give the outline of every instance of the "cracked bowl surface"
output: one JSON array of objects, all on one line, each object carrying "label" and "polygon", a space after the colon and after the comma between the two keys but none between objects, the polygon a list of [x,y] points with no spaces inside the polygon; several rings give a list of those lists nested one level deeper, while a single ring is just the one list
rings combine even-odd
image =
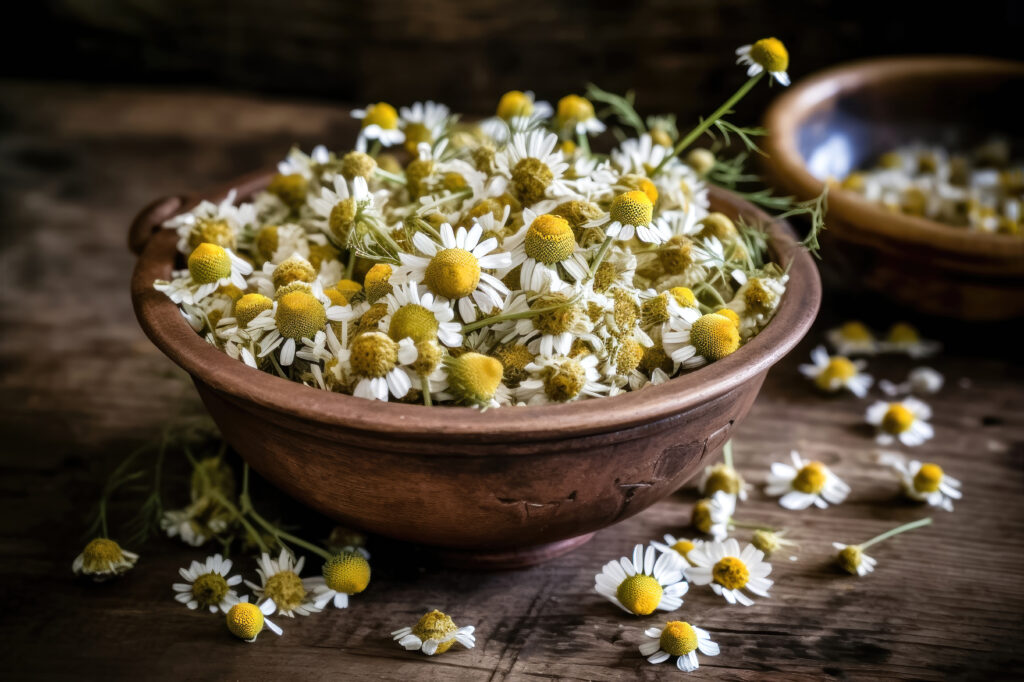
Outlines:
[{"label": "cracked bowl surface", "polygon": [[711,208],[767,228],[774,261],[790,265],[791,282],[774,318],[760,334],[727,358],[665,383],[615,397],[540,407],[507,407],[480,412],[471,408],[386,404],[319,390],[251,369],[209,345],[189,327],[171,300],[151,287],[156,278],[168,278],[176,260],[175,233],[157,228],[162,221],[203,199],[218,200],[235,186],[242,198],[267,185],[269,174],[241,178],[223,190],[185,199],[171,197],[154,202],[137,217],[128,241],[140,255],[131,284],[135,311],[145,333],[172,360],[191,374],[200,396],[229,444],[261,475],[294,498],[345,525],[384,536],[437,548],[445,560],[465,567],[506,568],[541,562],[575,547],[596,531],[631,516],[678,489],[713,458],[748,412],[770,367],[798,343],[812,323],[820,304],[820,280],[811,256],[795,245],[790,228],[728,192],[711,189]]}]

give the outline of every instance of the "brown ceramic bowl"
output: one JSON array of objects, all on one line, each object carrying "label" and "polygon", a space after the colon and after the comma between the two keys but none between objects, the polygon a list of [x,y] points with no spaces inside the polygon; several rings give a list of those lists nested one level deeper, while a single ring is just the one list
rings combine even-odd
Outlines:
[{"label": "brown ceramic bowl", "polygon": [[[713,208],[767,226],[774,260],[791,265],[789,287],[771,324],[759,335],[730,356],[700,370],[641,391],[565,405],[492,409],[482,413],[471,408],[386,404],[318,390],[251,369],[209,345],[189,327],[174,304],[151,286],[156,278],[168,278],[176,260],[175,232],[156,228],[164,220],[203,199],[219,200],[227,190],[186,199],[173,197],[153,202],[135,221],[128,241],[139,257],[132,281],[133,306],[145,334],[172,360],[190,373],[204,402],[225,437],[256,471],[293,497],[341,523],[395,539],[439,548],[447,560],[465,566],[500,568],[527,565],[548,559],[581,544],[595,531],[633,515],[679,488],[716,454],[748,412],[769,368],[797,344],[812,324],[820,303],[820,281],[812,258],[794,245],[791,229],[724,191],[711,190]],[[244,178],[233,184],[243,198],[266,184],[270,175]]]},{"label": "brown ceramic bowl", "polygon": [[[1024,91],[1024,63],[969,57],[912,57],[869,60],[833,68],[799,82],[775,100],[766,114],[768,170],[776,187],[805,200],[819,195],[828,176],[840,178],[896,146],[917,142],[935,143],[954,148],[979,143],[994,134],[1011,136],[1016,158],[1021,154],[1019,108],[1013,105]],[[830,186],[825,261],[842,269],[846,286],[870,288],[922,312],[973,320],[1007,319],[1024,315],[1024,237],[975,233],[922,218],[893,213],[857,194]]]}]

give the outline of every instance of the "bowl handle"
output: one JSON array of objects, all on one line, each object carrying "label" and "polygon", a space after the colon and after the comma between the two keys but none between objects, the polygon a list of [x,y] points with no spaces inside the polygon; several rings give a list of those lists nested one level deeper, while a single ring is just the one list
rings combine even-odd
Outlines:
[{"label": "bowl handle", "polygon": [[167,196],[155,200],[142,209],[133,220],[128,233],[128,247],[136,255],[140,255],[152,235],[159,229],[163,222],[177,213],[189,202],[188,198],[184,196]]}]

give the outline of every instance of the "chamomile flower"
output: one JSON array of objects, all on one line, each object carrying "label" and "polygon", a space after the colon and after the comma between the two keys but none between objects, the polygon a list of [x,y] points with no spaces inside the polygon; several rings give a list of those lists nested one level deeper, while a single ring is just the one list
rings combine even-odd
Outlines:
[{"label": "chamomile flower", "polygon": [[804,460],[794,449],[791,453],[792,465],[778,462],[772,464],[765,491],[769,496],[780,497],[779,503],[782,507],[792,510],[803,510],[813,505],[822,509],[827,508],[829,504],[839,504],[845,500],[851,488],[821,462]]},{"label": "chamomile flower", "polygon": [[516,392],[519,399],[528,404],[541,404],[570,402],[586,397],[597,397],[609,392],[609,387],[601,383],[601,378],[597,366],[598,358],[591,353],[577,358],[562,356],[540,356],[526,366],[525,370],[529,378],[522,381]]},{"label": "chamomile flower", "polygon": [[654,205],[647,193],[642,190],[631,190],[615,196],[607,213],[588,223],[586,227],[603,227],[606,237],[622,241],[629,241],[635,236],[643,242],[654,244],[660,244],[670,239],[672,235],[666,221],[653,215]]},{"label": "chamomile flower", "polygon": [[540,130],[535,130],[523,133],[515,133],[507,146],[496,155],[494,161],[499,172],[511,180],[511,187],[524,206],[532,207],[547,198],[553,198],[570,195],[570,191],[563,181],[563,175],[568,167],[561,152],[555,150],[558,140],[557,135]]},{"label": "chamomile flower", "polygon": [[237,256],[231,249],[205,242],[193,249],[187,260],[188,270],[179,272],[174,280],[170,282],[158,281],[153,287],[165,293],[176,303],[198,304],[202,300],[222,287],[232,285],[244,291],[248,286],[245,277],[253,272],[251,264]]},{"label": "chamomile flower", "polygon": [[[257,573],[260,579],[259,584],[246,580],[245,584],[254,591],[257,598],[271,600],[276,606],[276,613],[283,616],[308,615],[319,612],[321,608],[315,602],[314,587],[323,582],[314,579],[298,577],[305,563],[305,557],[301,557],[297,560],[288,550],[283,549],[276,560],[265,551],[257,561]],[[265,616],[275,612],[270,610]]]},{"label": "chamomile flower", "polygon": [[770,563],[763,561],[764,553],[748,543],[741,552],[738,541],[732,537],[723,542],[717,541],[707,543],[689,552],[688,559],[692,565],[684,569],[687,579],[695,585],[710,585],[714,592],[723,597],[731,604],[738,603],[748,607],[755,602],[741,590],[746,590],[757,596],[768,597],[768,590],[774,582],[767,578],[772,568]]},{"label": "chamomile flower", "polygon": [[444,134],[448,126],[451,115],[450,109],[445,105],[428,100],[424,102],[416,102],[410,107],[401,107],[400,112],[400,124],[405,136],[405,145],[408,153],[416,153],[418,145],[422,143],[432,144],[438,141]]},{"label": "chamomile flower", "polygon": [[132,568],[138,559],[139,555],[121,548],[118,543],[107,538],[95,538],[87,544],[83,551],[75,559],[72,565],[72,569],[75,574],[89,576],[98,582],[123,574]]},{"label": "chamomile flower", "polygon": [[786,71],[789,64],[789,54],[783,43],[774,37],[769,37],[757,41],[751,45],[743,45],[735,51],[738,56],[737,63],[748,66],[747,73],[749,78],[765,71],[782,85],[787,87],[790,83],[790,79]]},{"label": "chamomile flower", "polygon": [[932,506],[940,507],[948,511],[953,511],[953,501],[961,498],[963,494],[960,490],[961,482],[945,473],[939,465],[934,463],[922,463],[916,460],[912,460],[908,462],[896,461],[893,466],[901,482],[904,493],[911,499],[927,503]]},{"label": "chamomile flower", "polygon": [[643,632],[652,641],[646,641],[639,646],[639,651],[651,664],[659,664],[675,656],[677,669],[686,672],[692,672],[698,669],[697,650],[708,656],[717,656],[720,651],[719,645],[710,639],[710,635],[706,630],[681,621],[669,621],[663,628],[651,627]]},{"label": "chamomile flower", "polygon": [[377,331],[366,331],[357,335],[347,348],[342,349],[339,360],[349,368],[351,375],[356,382],[352,394],[356,397],[387,402],[390,394],[399,399],[403,398],[411,388],[411,380],[408,373],[403,370],[403,366],[409,365],[417,359],[418,353],[415,342],[407,336],[396,342],[388,334]]},{"label": "chamomile flower", "polygon": [[836,328],[826,331],[826,338],[835,351],[843,356],[875,354],[878,350],[879,346],[874,334],[861,321],[849,321]]},{"label": "chamomile flower", "polygon": [[232,249],[236,248],[239,236],[243,230],[256,222],[256,210],[252,204],[246,203],[235,206],[237,192],[232,189],[219,204],[204,200],[189,211],[173,217],[163,223],[163,227],[176,230],[178,237],[177,248],[180,253],[187,255],[200,244],[205,242]]},{"label": "chamomile flower", "polygon": [[743,479],[737,470],[727,463],[719,463],[706,467],[698,483],[698,490],[702,496],[709,497],[719,491],[737,497],[740,501],[745,501],[748,495],[747,490],[750,486]]},{"label": "chamomile flower", "polygon": [[278,163],[277,169],[279,174],[284,176],[296,174],[302,175],[305,179],[310,180],[316,179],[322,167],[330,162],[330,153],[324,145],[316,145],[308,156],[297,147],[292,148],[285,159]]},{"label": "chamomile flower", "polygon": [[597,134],[606,131],[606,126],[596,117],[593,104],[585,98],[571,93],[558,101],[555,117],[556,127],[564,131],[571,131],[578,135]]},{"label": "chamomile flower", "polygon": [[816,386],[823,391],[833,393],[845,388],[861,399],[866,396],[873,380],[871,376],[861,372],[867,366],[863,360],[851,360],[843,356],[830,356],[823,346],[818,346],[811,351],[811,359],[813,364],[801,364],[798,369],[803,375],[813,380]]},{"label": "chamomile flower", "polygon": [[757,528],[752,535],[751,543],[758,549],[764,552],[766,557],[770,557],[775,552],[784,548],[797,547],[798,543],[792,541],[785,538],[786,530],[772,530],[765,528]]},{"label": "chamomile flower", "polygon": [[352,118],[362,119],[362,128],[356,141],[356,151],[367,152],[367,140],[377,141],[382,147],[388,147],[402,143],[405,139],[405,135],[399,128],[399,115],[393,106],[384,102],[370,104],[364,109],[356,109],[351,112]]},{"label": "chamomile flower", "polygon": [[523,210],[523,227],[516,233],[503,241],[503,248],[511,253],[510,271],[516,267],[520,268],[520,286],[525,291],[541,292],[547,290],[561,290],[585,279],[589,273],[589,264],[579,249],[571,226],[564,217],[548,214],[538,215],[528,208]]},{"label": "chamomile flower", "polygon": [[387,313],[378,325],[396,342],[409,337],[416,343],[439,339],[447,347],[459,347],[462,343],[462,325],[453,321],[454,315],[451,304],[443,299],[437,298],[423,287],[412,280],[394,288],[386,297]]},{"label": "chamomile flower", "polygon": [[203,532],[200,525],[187,510],[166,510],[162,516],[160,522],[161,527],[167,534],[168,538],[180,537],[182,541],[193,547],[198,547],[205,543],[208,538]]},{"label": "chamomile flower", "polygon": [[248,602],[248,596],[243,596],[240,600],[231,606],[226,613],[226,624],[229,631],[237,637],[249,643],[253,643],[265,627],[279,636],[283,634],[282,629],[266,617],[275,613],[278,607],[272,599],[266,599],[258,606]]},{"label": "chamomile flower", "polygon": [[917,446],[933,437],[934,429],[927,420],[931,418],[931,408],[923,402],[913,397],[907,397],[900,401],[894,402],[877,401],[868,408],[865,415],[866,421],[877,428],[876,442],[884,446],[899,442],[907,446]]},{"label": "chamomile flower", "polygon": [[365,178],[358,176],[349,181],[340,174],[333,177],[333,190],[326,186],[321,188],[320,196],[309,197],[308,203],[313,214],[322,226],[323,231],[339,245],[344,246],[348,244],[351,233],[357,222],[364,219],[374,211],[374,197],[369,191]]},{"label": "chamomile flower", "polygon": [[194,560],[188,568],[180,568],[179,573],[186,582],[172,584],[176,600],[193,610],[204,608],[215,614],[219,609],[225,613],[238,601],[238,595],[232,587],[242,582],[241,575],[229,576],[232,566],[232,560],[223,558],[219,553],[207,558],[203,564]]},{"label": "chamomile flower", "polygon": [[282,366],[292,365],[296,354],[297,345],[308,339],[312,341],[320,331],[324,330],[328,321],[336,322],[348,320],[352,313],[351,307],[333,305],[317,279],[310,287],[298,287],[279,296],[272,304],[272,308],[263,310],[250,321],[246,329],[261,336],[258,343],[260,350],[258,357],[262,358],[279,349],[279,361]]},{"label": "chamomile flower", "polygon": [[530,351],[537,355],[547,356],[556,355],[568,355],[574,339],[597,342],[592,334],[593,324],[580,301],[566,293],[543,293],[531,299],[525,293],[515,297],[503,308],[507,314],[533,312],[532,316],[517,320],[507,325],[501,325],[500,330],[511,329],[502,339],[503,343],[513,342],[527,344]]},{"label": "chamomile flower", "polygon": [[[634,174],[647,175],[664,163],[666,169],[674,160],[671,147],[656,143],[647,132],[638,137],[625,140],[616,148],[611,151],[611,161],[623,174]],[[666,157],[670,157],[669,161],[665,162]]]},{"label": "chamomile flower", "polygon": [[730,523],[735,512],[736,497],[720,490],[710,497],[699,500],[693,506],[691,516],[691,525],[700,532],[711,535],[717,541],[723,540],[727,537]]},{"label": "chamomile flower", "polygon": [[503,94],[499,100],[496,110],[496,116],[507,121],[516,119],[536,117],[543,118],[551,117],[553,111],[551,104],[545,101],[537,101],[532,91],[511,90]]},{"label": "chamomile flower", "polygon": [[315,606],[320,610],[330,602],[337,608],[347,608],[350,596],[364,591],[370,582],[371,572],[368,552],[364,549],[350,547],[326,561],[323,567],[323,583],[312,586],[315,597]]},{"label": "chamomile flower", "polygon": [[845,545],[834,541],[833,546],[837,551],[836,562],[842,569],[851,574],[862,577],[873,571],[877,561],[864,553],[867,548],[902,533],[931,524],[932,518],[924,518],[900,526],[885,532],[859,545]]},{"label": "chamomile flower", "polygon": [[739,348],[740,342],[739,330],[735,321],[720,313],[709,313],[702,315],[694,309],[686,308],[683,314],[672,318],[666,323],[662,333],[664,351],[677,365],[687,369],[700,367],[731,354]]},{"label": "chamomile flower", "polygon": [[477,308],[486,313],[502,306],[503,296],[509,293],[508,287],[486,270],[506,268],[512,263],[510,254],[503,251],[493,252],[499,247],[495,237],[480,241],[483,229],[477,224],[468,230],[460,227],[456,232],[448,222],[440,225],[441,244],[437,243],[420,231],[415,234],[412,241],[420,255],[399,253],[403,268],[402,278],[421,283],[435,296],[454,301],[464,322],[474,322]]},{"label": "chamomile flower", "polygon": [[445,357],[444,364],[448,383],[447,392],[457,403],[483,409],[510,403],[510,393],[503,383],[504,369],[500,360],[477,352],[467,352],[455,357]]},{"label": "chamomile flower", "polygon": [[944,385],[944,376],[935,369],[925,366],[912,369],[906,380],[898,384],[885,380],[879,381],[879,387],[887,396],[894,397],[901,394],[912,393],[919,395],[929,395],[938,393]]},{"label": "chamomile flower", "polygon": [[666,553],[675,553],[688,564],[688,556],[690,551],[703,545],[705,541],[701,539],[692,539],[678,538],[670,534],[663,535],[664,544],[653,540],[650,544],[656,548],[659,552]]},{"label": "chamomile flower", "polygon": [[922,338],[916,328],[905,322],[893,324],[880,348],[887,352],[905,353],[913,358],[921,358],[933,355],[941,349],[941,343]]},{"label": "chamomile flower", "polygon": [[682,563],[676,554],[664,553],[656,558],[656,548],[650,545],[645,550],[643,545],[637,544],[634,549],[632,559],[625,557],[608,562],[595,577],[595,591],[623,610],[634,615],[647,616],[656,610],[673,611],[679,608],[683,602],[681,598],[689,588],[680,569]]},{"label": "chamomile flower", "polygon": [[447,652],[456,642],[468,650],[475,646],[474,626],[458,627],[449,616],[435,609],[421,617],[414,627],[404,627],[391,633],[392,637],[405,649],[411,651],[418,650],[429,656]]}]

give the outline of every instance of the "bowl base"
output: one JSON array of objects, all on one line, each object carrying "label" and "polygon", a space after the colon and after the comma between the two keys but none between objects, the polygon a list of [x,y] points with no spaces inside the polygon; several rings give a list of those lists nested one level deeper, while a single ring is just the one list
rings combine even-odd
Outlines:
[{"label": "bowl base", "polygon": [[431,552],[442,564],[454,568],[478,570],[505,570],[528,567],[542,563],[563,555],[586,543],[594,536],[593,532],[551,543],[512,549],[490,551],[432,548]]}]

